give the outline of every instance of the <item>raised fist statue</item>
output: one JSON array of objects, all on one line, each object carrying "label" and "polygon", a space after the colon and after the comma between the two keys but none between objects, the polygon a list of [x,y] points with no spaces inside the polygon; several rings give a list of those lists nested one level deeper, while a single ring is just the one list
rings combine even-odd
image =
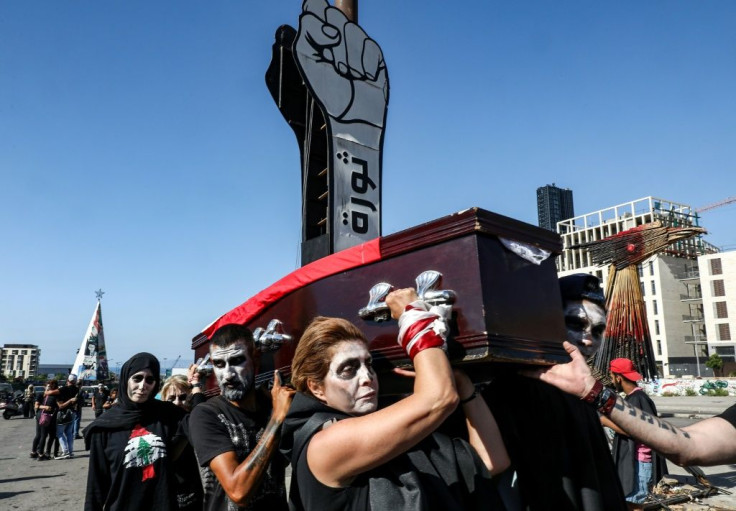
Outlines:
[{"label": "raised fist statue", "polygon": [[328,4],[327,0],[304,0],[294,51],[300,71],[316,99],[330,118],[341,123],[364,123],[380,129],[384,127],[385,116],[388,99],[388,79],[386,67],[381,49],[358,25],[348,20],[341,10]]}]

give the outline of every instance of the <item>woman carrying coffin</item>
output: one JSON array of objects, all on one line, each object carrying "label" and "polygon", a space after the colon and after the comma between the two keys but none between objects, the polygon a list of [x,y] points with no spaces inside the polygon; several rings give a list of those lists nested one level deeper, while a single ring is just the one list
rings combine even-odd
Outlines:
[{"label": "woman carrying coffin", "polygon": [[[446,325],[441,316],[430,311],[411,288],[391,292],[386,299],[394,318],[399,318],[399,343],[412,359],[415,371],[414,393],[382,410],[377,410],[378,384],[364,335],[350,322],[336,318],[316,318],[305,331],[297,347],[292,364],[292,382],[298,391],[283,426],[281,449],[291,460],[293,469],[290,499],[297,509],[326,511],[342,509],[460,510],[492,508],[496,498],[489,477],[506,469],[509,461],[494,419],[483,399],[477,396],[473,384],[463,372],[452,370],[443,348]],[[449,438],[434,431],[460,404],[466,417],[468,441]]]}]

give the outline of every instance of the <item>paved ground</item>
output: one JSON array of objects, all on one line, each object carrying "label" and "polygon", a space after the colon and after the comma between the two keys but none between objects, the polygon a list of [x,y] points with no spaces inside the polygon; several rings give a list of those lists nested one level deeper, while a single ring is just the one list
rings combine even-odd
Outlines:
[{"label": "paved ground", "polygon": [[[52,509],[56,511],[79,510],[83,508],[88,464],[88,453],[83,450],[83,441],[79,440],[75,441],[75,458],[67,460],[53,460],[40,462],[29,458],[32,440],[35,434],[35,420],[17,417],[9,420],[0,420],[0,510],[30,510]],[[87,407],[83,413],[82,428],[89,423],[94,413]]]},{"label": "paved ground", "polygon": [[[76,458],[69,460],[55,460],[40,462],[29,458],[30,447],[35,431],[35,421],[18,418],[0,421],[0,509],[32,511],[43,509],[52,509],[56,511],[82,510],[86,483],[88,455],[83,448],[82,441],[75,441]],[[684,426],[700,419],[717,414],[736,402],[736,397],[726,398],[697,397],[657,397],[655,401],[661,414],[676,425]],[[709,498],[701,504],[697,503],[670,506],[674,510],[693,510],[702,511],[710,509],[736,510],[736,464],[703,468],[713,485],[732,491],[733,495],[723,495]],[[685,470],[670,463],[669,468],[674,477],[683,482],[694,482]],[[83,427],[89,423],[93,413],[86,407],[82,422]]]}]

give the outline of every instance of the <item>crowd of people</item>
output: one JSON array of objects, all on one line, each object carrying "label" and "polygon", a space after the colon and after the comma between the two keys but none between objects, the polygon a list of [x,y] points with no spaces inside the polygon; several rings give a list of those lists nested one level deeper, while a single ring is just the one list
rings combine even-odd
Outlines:
[{"label": "crowd of people", "polygon": [[[681,429],[657,418],[656,406],[637,384],[641,377],[629,359],[613,359],[608,377],[614,386],[608,388],[594,378],[586,361],[601,345],[605,327],[605,302],[598,279],[585,274],[559,280],[569,341],[563,343],[572,360],[568,363],[499,377],[479,389],[462,370],[452,367],[446,355],[447,321],[441,312],[420,300],[413,289],[394,290],[385,300],[399,326],[398,344],[413,362],[413,371],[395,370],[413,381],[413,392],[379,408],[379,382],[365,335],[347,319],[314,317],[296,346],[289,386],[275,371],[271,388],[254,384],[260,357],[249,328],[234,324],[222,326],[211,338],[210,357],[219,395],[208,399],[203,391],[203,375],[197,365],[162,382],[158,358],[148,353],[137,353],[122,365],[117,386],[109,391],[100,383],[91,398],[95,419],[84,431],[84,443],[90,454],[85,510],[320,510],[380,510],[553,509],[610,510],[640,509],[653,486],[666,472],[665,457],[680,465],[736,463],[736,406],[715,417]],[[30,456],[42,460],[73,458],[84,399],[73,373],[61,387],[52,379],[35,399],[37,429]],[[615,433],[611,452],[602,426]],[[286,489],[285,472],[291,464],[291,488]],[[538,434],[541,423],[549,427],[550,438]]]}]

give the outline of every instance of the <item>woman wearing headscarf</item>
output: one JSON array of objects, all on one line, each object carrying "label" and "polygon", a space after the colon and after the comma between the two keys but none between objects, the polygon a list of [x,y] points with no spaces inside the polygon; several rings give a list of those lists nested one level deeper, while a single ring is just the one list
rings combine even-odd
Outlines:
[{"label": "woman wearing headscarf", "polygon": [[154,399],[160,387],[160,365],[156,357],[148,353],[137,353],[122,365],[118,387],[119,404],[111,408],[84,430],[85,443],[90,452],[85,511],[111,510],[177,510],[176,481],[173,463],[186,439],[177,434],[179,423],[184,415],[184,411],[172,404]]}]

